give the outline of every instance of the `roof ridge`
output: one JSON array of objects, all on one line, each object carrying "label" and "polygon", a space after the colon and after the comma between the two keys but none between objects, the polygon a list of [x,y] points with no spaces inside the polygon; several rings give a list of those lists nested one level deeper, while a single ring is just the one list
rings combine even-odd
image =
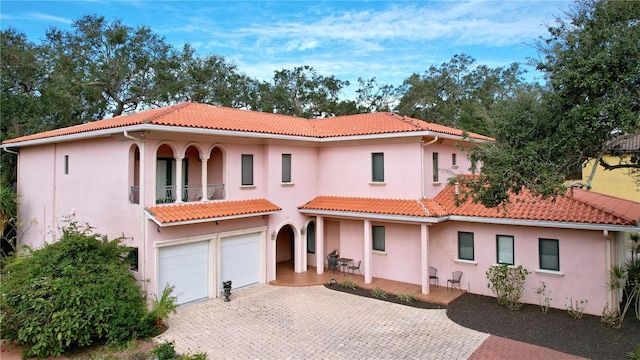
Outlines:
[{"label": "roof ridge", "polygon": [[418,200],[415,201],[423,208],[424,212],[425,211],[427,216],[430,217],[430,215],[431,215],[429,211],[426,207],[419,198]]},{"label": "roof ridge", "polygon": [[[414,122],[416,121],[420,121],[427,122],[425,121],[412,118],[405,115],[403,115],[399,120],[420,130],[423,130],[423,127],[416,123]],[[392,117],[401,117],[399,116],[401,115],[390,112],[388,114]]]},{"label": "roof ridge", "polygon": [[177,111],[187,107],[195,103],[189,102],[183,102],[177,104],[162,108],[158,108],[159,111],[155,112],[149,116],[141,119],[142,124],[147,124],[152,123],[159,119]]}]

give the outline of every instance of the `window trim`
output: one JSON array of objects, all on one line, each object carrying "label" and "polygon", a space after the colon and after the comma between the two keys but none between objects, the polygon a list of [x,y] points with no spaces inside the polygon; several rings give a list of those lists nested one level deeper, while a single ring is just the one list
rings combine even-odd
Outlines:
[{"label": "window trim", "polygon": [[439,153],[437,152],[433,152],[432,155],[432,160],[433,170],[432,168],[433,176],[433,183],[439,183]]},{"label": "window trim", "polygon": [[283,153],[282,156],[282,172],[281,183],[285,184],[289,184],[292,183],[292,155],[289,153]]},{"label": "window trim", "polygon": [[[372,163],[372,167],[371,182],[374,183],[384,183],[384,152],[375,152],[371,154]],[[381,175],[379,177],[375,175]]]},{"label": "window trim", "polygon": [[[496,260],[497,264],[500,264],[515,265],[515,239],[513,235],[502,235],[498,234],[500,235],[496,235]],[[501,237],[504,241],[505,240],[511,239],[511,262],[501,261],[500,256],[500,241]]]},{"label": "window trim", "polygon": [[[457,260],[475,261],[475,245],[474,234],[475,233],[471,232],[458,231],[458,249]],[[461,235],[470,235],[471,237],[471,258],[461,256],[461,242],[462,238]]]},{"label": "window trim", "polygon": [[[241,154],[241,186],[245,187],[249,187],[254,186],[254,178],[253,174],[254,170],[253,161],[253,154]],[[250,167],[250,174],[245,173]]]},{"label": "window trim", "polygon": [[[542,270],[556,272],[560,272],[560,261],[559,244],[559,240],[557,239],[543,238],[539,238],[538,250],[539,256],[539,269]],[[548,242],[555,244],[556,268],[543,267],[543,261],[542,256],[543,258],[542,246],[543,242]],[[550,254],[545,254],[548,255]]]},{"label": "window trim", "polygon": [[[384,226],[378,225],[372,225],[372,234],[371,232],[372,242],[371,240],[372,251],[384,253],[386,250],[386,231]],[[378,239],[378,243],[381,240],[382,242],[382,248],[376,248],[376,234],[381,235],[382,239]],[[378,231],[375,230],[378,229]]]}]

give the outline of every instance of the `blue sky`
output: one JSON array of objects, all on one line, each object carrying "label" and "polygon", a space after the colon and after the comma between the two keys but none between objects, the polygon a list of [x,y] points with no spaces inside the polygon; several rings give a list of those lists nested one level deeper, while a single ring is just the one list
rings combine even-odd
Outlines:
[{"label": "blue sky", "polygon": [[[49,28],[70,29],[71,22],[86,14],[104,15],[108,20],[119,19],[131,27],[147,26],[178,48],[189,42],[199,53],[220,55],[235,63],[241,72],[257,79],[271,81],[275,70],[290,69],[297,66],[310,65],[323,75],[335,75],[338,79],[350,81],[355,91],[358,76],[367,79],[374,77],[381,83],[397,86],[413,73],[422,73],[432,65],[437,66],[448,61],[456,54],[465,53],[476,59],[476,63],[496,67],[524,61],[529,57],[538,57],[533,45],[535,38],[548,35],[545,24],[552,24],[557,16],[568,10],[572,2],[561,1],[341,1],[136,1],[49,1],[3,0],[0,4],[0,28],[12,27],[27,34],[30,40],[38,42]],[[542,76],[533,72],[528,77],[533,80]]]}]

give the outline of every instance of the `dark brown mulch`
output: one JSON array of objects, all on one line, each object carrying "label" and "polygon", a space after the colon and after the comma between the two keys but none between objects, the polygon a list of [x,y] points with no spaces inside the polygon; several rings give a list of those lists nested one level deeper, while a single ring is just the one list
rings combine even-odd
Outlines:
[{"label": "dark brown mulch", "polygon": [[[400,301],[393,295],[388,295],[386,301],[424,309],[447,309],[447,315],[453,321],[464,327],[501,337],[541,346],[562,352],[596,360],[603,359],[627,359],[626,354],[640,347],[640,322],[629,315],[620,329],[610,328],[602,324],[599,316],[584,315],[579,321],[573,318],[565,311],[551,308],[545,315],[537,305],[526,304],[518,311],[513,312],[498,304],[496,298],[465,293],[447,307],[416,300],[409,303]],[[371,291],[359,288],[351,290],[334,283],[326,288],[372,298]]]}]

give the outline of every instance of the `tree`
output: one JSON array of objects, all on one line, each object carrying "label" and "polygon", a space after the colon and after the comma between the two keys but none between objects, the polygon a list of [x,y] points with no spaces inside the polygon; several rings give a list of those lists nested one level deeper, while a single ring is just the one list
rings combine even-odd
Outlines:
[{"label": "tree", "polygon": [[552,196],[565,192],[564,179],[576,166],[594,158],[607,169],[640,169],[640,153],[633,154],[630,160],[613,165],[605,163],[601,156],[606,153],[615,153],[617,140],[624,134],[634,135],[640,133],[640,68],[637,62],[640,54],[640,7],[637,2],[578,0],[564,18],[557,17],[555,25],[548,27],[549,37],[538,41],[537,45],[542,58],[537,61],[537,68],[545,72],[549,91],[521,93],[511,101],[510,108],[503,109],[502,118],[498,121],[495,145],[480,144],[472,150],[472,161],[477,165],[482,164],[482,172],[479,177],[467,181],[475,199],[488,206],[496,206],[508,200],[508,192],[518,193],[525,186],[541,196]]},{"label": "tree", "polygon": [[396,91],[394,87],[388,84],[380,85],[375,77],[368,80],[358,78],[359,89],[356,90],[357,96],[358,109],[360,113],[377,112],[389,112],[393,111],[397,98]]},{"label": "tree", "polygon": [[526,86],[523,76],[524,70],[516,63],[512,64],[507,68],[500,67],[493,69],[484,65],[476,66],[474,57],[464,54],[457,54],[447,63],[443,63],[438,67],[432,66],[422,75],[414,74],[407,78],[398,90],[400,99],[397,109],[401,114],[482,134],[491,135],[492,127],[492,111],[496,103],[511,96],[517,89]]},{"label": "tree", "polygon": [[[154,34],[146,27],[132,28],[117,20],[110,23],[100,16],[86,15],[71,24],[74,30],[70,32],[63,31],[52,28],[46,34],[46,53],[49,64],[47,80],[56,85],[48,95],[66,100],[70,107],[65,112],[72,122],[90,121],[103,118],[109,115],[117,116],[129,111],[136,110],[140,104],[151,103],[164,98],[168,78],[157,75],[177,70],[176,52],[164,39]],[[63,119],[66,114],[59,114]]]},{"label": "tree", "polygon": [[289,70],[285,69],[275,72],[272,86],[268,90],[263,87],[261,93],[263,99],[260,111],[271,112],[308,118],[316,118],[336,115],[339,103],[339,93],[350,82],[340,80],[331,75],[327,77],[319,74],[311,66],[302,66]]}]

